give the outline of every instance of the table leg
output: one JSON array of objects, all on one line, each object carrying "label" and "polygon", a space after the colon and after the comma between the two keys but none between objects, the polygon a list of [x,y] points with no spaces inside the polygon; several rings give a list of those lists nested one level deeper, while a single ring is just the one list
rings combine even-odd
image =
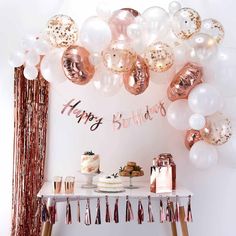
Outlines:
[{"label": "table leg", "polygon": [[[176,222],[171,222],[171,224],[172,236],[177,236],[177,233]],[[174,207],[173,202],[169,203],[171,204],[172,211],[174,212]]]},{"label": "table leg", "polygon": [[185,221],[185,211],[184,206],[181,206],[179,207],[180,221],[182,233],[182,236],[189,236],[187,223]]}]

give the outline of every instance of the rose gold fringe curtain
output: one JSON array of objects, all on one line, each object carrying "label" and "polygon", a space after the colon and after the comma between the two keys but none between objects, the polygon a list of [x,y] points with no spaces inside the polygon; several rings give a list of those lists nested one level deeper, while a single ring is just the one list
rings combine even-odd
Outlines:
[{"label": "rose gold fringe curtain", "polygon": [[46,151],[47,120],[48,106],[48,84],[40,74],[36,80],[30,81],[24,78],[23,71],[23,67],[15,68],[14,91],[14,111],[15,115],[14,130],[14,148],[13,183],[12,208],[12,236],[36,236],[40,235],[40,214],[36,214],[39,204],[36,196],[43,183]]}]

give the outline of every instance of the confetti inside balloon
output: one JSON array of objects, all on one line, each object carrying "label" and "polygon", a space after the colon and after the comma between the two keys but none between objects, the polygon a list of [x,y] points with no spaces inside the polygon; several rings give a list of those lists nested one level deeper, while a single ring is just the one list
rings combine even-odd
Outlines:
[{"label": "confetti inside balloon", "polygon": [[168,97],[171,101],[174,101],[179,99],[183,99],[187,98],[191,90],[197,85],[201,83],[202,83],[202,76],[203,74],[202,67],[196,64],[192,63],[187,63],[175,76],[171,82],[169,86],[167,91]]},{"label": "confetti inside balloon", "polygon": [[136,53],[134,52],[130,49],[126,47],[126,45],[119,41],[112,43],[107,49],[103,51],[102,55],[104,64],[108,69],[116,73],[120,73],[129,71],[132,67],[137,57]]},{"label": "confetti inside balloon", "polygon": [[204,140],[205,141],[211,144],[216,145],[221,145],[225,143],[229,140],[232,135],[232,130],[231,121],[221,113],[218,112],[206,118],[206,126],[200,131],[202,136]]},{"label": "confetti inside balloon", "polygon": [[67,48],[62,57],[62,64],[64,72],[67,78],[71,81],[76,84],[83,85],[88,83],[92,78],[95,72],[94,66],[90,63],[89,58],[89,52],[84,48],[77,46],[69,46],[71,47]]},{"label": "confetti inside balloon", "polygon": [[137,95],[138,95],[144,92],[147,88],[149,84],[149,77],[150,79],[149,69],[144,60],[142,57],[138,56],[136,61],[131,70],[124,74],[124,83],[126,90],[132,94]]},{"label": "confetti inside balloon", "polygon": [[55,15],[48,21],[47,26],[47,36],[50,43],[55,47],[67,47],[73,44],[77,41],[78,37],[78,30],[74,21],[71,17],[64,15]]},{"label": "confetti inside balloon", "polygon": [[189,39],[191,36],[199,31],[201,27],[201,19],[199,13],[194,10],[190,8],[182,8],[176,12],[173,17],[172,22],[172,29],[175,35],[179,38],[185,40]]},{"label": "confetti inside balloon", "polygon": [[185,145],[188,150],[190,150],[194,143],[198,142],[198,141],[202,140],[202,138],[199,130],[197,130],[191,129],[187,131],[185,137]]},{"label": "confetti inside balloon", "polygon": [[146,62],[151,70],[157,72],[162,72],[166,71],[173,65],[174,61],[174,56],[172,48],[167,44],[161,42],[157,42],[149,46],[146,50],[144,56]]},{"label": "confetti inside balloon", "polygon": [[202,33],[205,33],[209,35],[215,39],[217,43],[221,43],[224,37],[224,28],[222,24],[218,21],[214,19],[210,18],[202,21],[202,25],[201,30]]}]

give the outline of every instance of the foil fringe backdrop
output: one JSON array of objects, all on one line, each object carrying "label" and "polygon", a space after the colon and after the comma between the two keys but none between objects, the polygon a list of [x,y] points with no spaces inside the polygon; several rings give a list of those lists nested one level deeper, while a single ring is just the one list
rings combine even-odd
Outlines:
[{"label": "foil fringe backdrop", "polygon": [[12,219],[11,236],[40,236],[41,224],[40,214],[36,214],[40,203],[36,197],[38,192],[42,186],[44,177],[44,172],[46,153],[47,118],[48,110],[48,95],[49,87],[48,82],[44,80],[40,74],[36,80],[31,81],[24,78],[23,72],[24,66],[15,69],[14,78],[14,149],[13,160],[12,205]]}]

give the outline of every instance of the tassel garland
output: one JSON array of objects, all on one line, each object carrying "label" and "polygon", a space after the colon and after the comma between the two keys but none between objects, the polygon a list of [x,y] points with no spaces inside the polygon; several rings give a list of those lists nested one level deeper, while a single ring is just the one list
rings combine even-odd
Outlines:
[{"label": "tassel garland", "polygon": [[167,199],[166,215],[166,221],[169,222],[174,222],[174,215],[173,210],[171,206],[171,202],[169,196]]},{"label": "tassel garland", "polygon": [[180,217],[179,214],[179,205],[178,196],[176,196],[175,210],[174,217],[175,222],[179,222]]},{"label": "tassel garland", "polygon": [[138,224],[142,224],[144,220],[144,212],[141,200],[139,200],[138,203]]},{"label": "tassel garland", "polygon": [[105,222],[109,223],[110,222],[111,222],[110,210],[109,207],[108,196],[105,197],[106,201],[106,209]]},{"label": "tassel garland", "polygon": [[165,213],[163,204],[162,197],[160,199],[160,205],[159,209],[160,213],[160,223],[164,223],[165,219]]},{"label": "tassel garland", "polygon": [[101,224],[101,215],[100,204],[100,200],[98,197],[97,199],[96,214],[95,224]]},{"label": "tassel garland", "polygon": [[126,196],[126,222],[129,222],[133,220],[134,218],[133,213],[132,206],[129,200],[129,198],[130,197]]},{"label": "tassel garland", "polygon": [[116,198],[115,202],[114,211],[114,221],[115,223],[119,223],[119,210],[118,209],[119,205],[118,207],[119,198]]},{"label": "tassel garland", "polygon": [[72,224],[72,219],[71,208],[70,203],[68,198],[67,197],[66,211],[66,221],[65,219],[66,224]]},{"label": "tassel garland", "polygon": [[185,221],[190,222],[194,221],[193,220],[191,206],[191,195],[189,195],[188,199],[188,203],[186,217]]},{"label": "tassel garland", "polygon": [[85,225],[91,225],[91,219],[90,204],[90,200],[91,199],[87,198],[86,208],[85,215],[85,220],[84,221]]},{"label": "tassel garland", "polygon": [[151,199],[151,198],[152,197],[148,196],[148,222],[150,223],[154,222],[154,217],[152,212]]},{"label": "tassel garland", "polygon": [[77,207],[77,220],[79,224],[81,221],[81,219],[80,214],[81,216],[80,209],[80,201],[78,198]]}]

